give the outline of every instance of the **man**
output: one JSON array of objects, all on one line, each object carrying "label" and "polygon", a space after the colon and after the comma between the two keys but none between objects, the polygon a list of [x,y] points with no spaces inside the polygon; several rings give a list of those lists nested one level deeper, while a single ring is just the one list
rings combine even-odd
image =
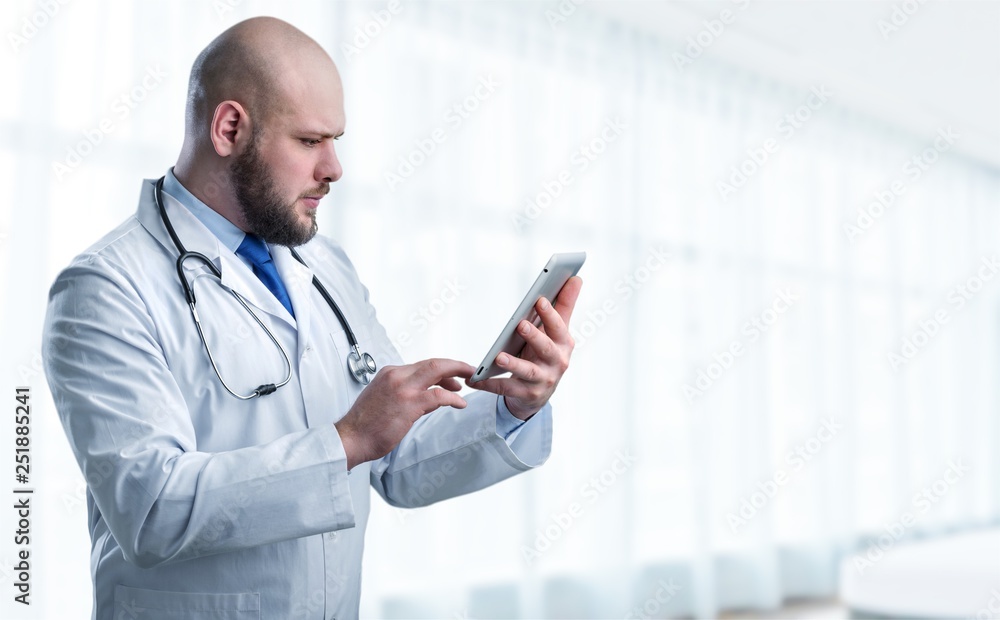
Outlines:
[{"label": "man", "polygon": [[[254,18],[226,30],[199,55],[192,68],[183,148],[160,193],[151,180],[143,183],[137,213],[75,259],[52,286],[45,326],[43,358],[59,416],[87,481],[95,618],[186,618],[190,617],[347,618],[358,615],[362,550],[371,485],[390,505],[416,507],[479,489],[543,463],[550,449],[551,409],[547,403],[566,368],[573,345],[566,327],[582,283],[574,277],[551,306],[542,299],[537,306],[544,330],[523,321],[528,345],[521,357],[498,360],[512,376],[485,380],[467,400],[456,394],[475,369],[459,361],[433,358],[405,366],[387,337],[349,260],[334,240],[316,235],[315,210],[342,171],[333,144],[346,127],[341,84],[334,64],[316,42],[288,24],[272,18]],[[347,331],[311,280],[323,283],[363,348],[383,365],[367,387],[353,380],[345,362],[350,346]],[[181,276],[192,286],[202,327],[193,326]],[[188,259],[177,269],[178,242],[206,259]],[[293,246],[305,264],[291,256]]]}]

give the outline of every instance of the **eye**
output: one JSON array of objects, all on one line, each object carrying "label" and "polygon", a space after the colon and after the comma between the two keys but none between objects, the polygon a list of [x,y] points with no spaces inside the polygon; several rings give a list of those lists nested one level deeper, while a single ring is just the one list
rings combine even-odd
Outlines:
[{"label": "eye", "polygon": [[300,141],[306,146],[310,147],[315,146],[322,141],[318,139],[306,138],[301,138]]}]

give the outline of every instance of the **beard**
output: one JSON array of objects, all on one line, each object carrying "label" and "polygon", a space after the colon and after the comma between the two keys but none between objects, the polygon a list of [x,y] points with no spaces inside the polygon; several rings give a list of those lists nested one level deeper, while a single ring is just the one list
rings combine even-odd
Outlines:
[{"label": "beard", "polygon": [[295,208],[295,201],[286,203],[259,152],[259,132],[256,127],[252,131],[251,140],[246,150],[235,158],[230,168],[231,180],[239,207],[249,231],[269,243],[292,247],[307,243],[318,231],[315,213],[310,210],[308,223],[301,223]]}]

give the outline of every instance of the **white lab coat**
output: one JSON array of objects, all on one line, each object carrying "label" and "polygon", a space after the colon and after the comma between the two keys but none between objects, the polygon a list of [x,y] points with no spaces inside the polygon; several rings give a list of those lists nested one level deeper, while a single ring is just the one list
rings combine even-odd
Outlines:
[{"label": "white lab coat", "polygon": [[[222,270],[222,283],[195,259],[186,263],[208,340],[223,376],[239,394],[285,377],[280,353],[225,287],[240,291],[289,354],[293,372],[289,384],[262,398],[241,402],[224,390],[209,363],[191,317],[174,267],[177,253],[153,204],[153,181],[143,182],[137,213],[75,259],[53,284],[45,324],[43,359],[56,408],[88,484],[89,525],[92,539],[92,575],[95,585],[94,618],[274,618],[352,618],[358,615],[363,540],[369,511],[369,484],[393,506],[415,507],[474,491],[539,465],[549,455],[552,413],[548,405],[506,441],[496,433],[496,396],[472,393],[467,410],[444,408],[420,419],[392,454],[347,472],[344,448],[333,424],[347,412],[361,389],[346,371],[347,340],[343,328],[310,281],[314,270],[344,312],[361,345],[382,365],[402,364],[348,258],[337,243],[320,235],[298,249],[309,268],[297,263],[286,247],[272,246],[274,260],[294,305],[295,319],[237,257],[186,208],[164,192],[163,199],[174,226],[187,249],[204,253]],[[536,462],[523,462],[517,454],[541,454]]]}]

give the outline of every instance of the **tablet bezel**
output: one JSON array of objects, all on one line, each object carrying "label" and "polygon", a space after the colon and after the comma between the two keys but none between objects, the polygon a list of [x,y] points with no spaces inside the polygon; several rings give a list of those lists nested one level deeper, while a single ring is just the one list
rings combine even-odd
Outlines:
[{"label": "tablet bezel", "polygon": [[526,342],[515,330],[521,320],[528,320],[537,326],[541,326],[541,319],[535,310],[535,303],[544,295],[552,304],[559,292],[568,280],[579,272],[586,259],[586,252],[554,253],[528,291],[472,377],[468,383],[474,383],[507,372],[496,365],[495,359],[503,351],[518,358]]}]

